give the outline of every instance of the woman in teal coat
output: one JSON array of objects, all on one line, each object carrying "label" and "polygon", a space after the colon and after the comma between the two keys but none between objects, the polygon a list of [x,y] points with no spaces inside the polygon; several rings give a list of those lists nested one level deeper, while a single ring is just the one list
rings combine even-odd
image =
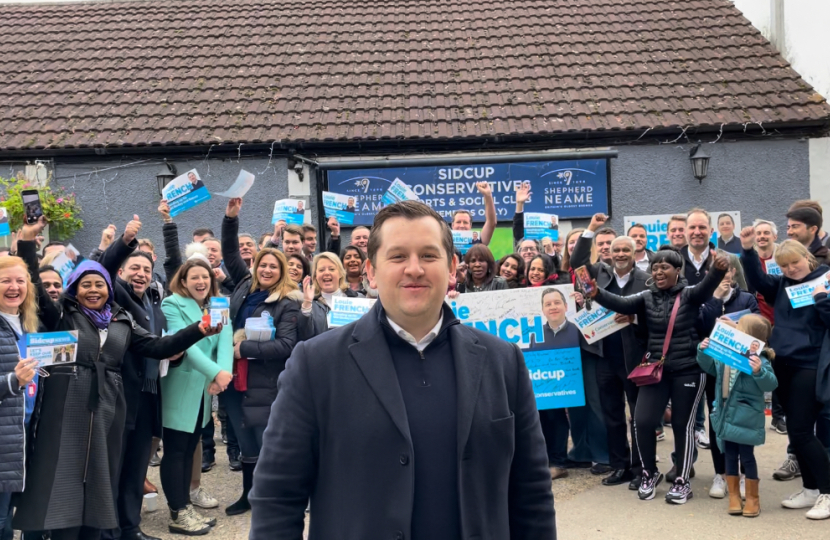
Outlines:
[{"label": "woman in teal coat", "polygon": [[[191,535],[206,534],[216,521],[197,515],[190,502],[190,487],[193,456],[204,427],[211,419],[210,395],[223,391],[232,380],[233,345],[232,340],[232,328],[228,324],[218,334],[204,340],[186,350],[180,365],[170,368],[166,376],[161,379],[163,440],[165,449],[160,471],[161,481],[170,509],[169,532]],[[172,333],[202,319],[212,297],[219,296],[218,285],[207,259],[200,255],[194,255],[181,266],[170,283],[171,295],[163,300],[162,309],[167,321],[168,331]]]},{"label": "woman in teal coat", "polygon": [[[748,314],[740,318],[737,325],[738,330],[757,339],[743,356],[748,356],[752,374],[743,373],[716,360],[706,352],[710,345],[709,338],[704,339],[699,346],[697,361],[703,370],[716,378],[716,399],[709,419],[717,436],[716,444],[725,453],[727,487],[729,496],[729,514],[742,514],[747,517],[754,517],[760,514],[760,504],[758,492],[759,479],[757,465],[754,455],[754,447],[765,443],[765,393],[772,391],[779,385],[770,363],[775,357],[773,349],[765,348],[758,354],[754,354],[754,346],[768,341],[771,331],[771,324],[760,315]],[[740,492],[739,460],[746,472],[746,506],[742,507]]]}]

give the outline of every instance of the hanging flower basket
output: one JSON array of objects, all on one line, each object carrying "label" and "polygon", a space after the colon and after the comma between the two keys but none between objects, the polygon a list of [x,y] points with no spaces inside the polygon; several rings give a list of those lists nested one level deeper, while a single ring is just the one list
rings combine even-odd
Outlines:
[{"label": "hanging flower basket", "polygon": [[52,239],[64,241],[73,237],[75,233],[83,227],[83,222],[80,218],[81,209],[77,201],[74,193],[69,193],[60,186],[54,187],[50,185],[48,179],[44,187],[38,187],[25,178],[22,173],[18,173],[17,177],[8,179],[0,177],[0,186],[3,192],[0,196],[0,205],[6,208],[11,231],[15,231],[21,228],[24,222],[24,208],[21,194],[23,190],[37,189],[39,193],[42,209],[49,225],[49,232]]}]

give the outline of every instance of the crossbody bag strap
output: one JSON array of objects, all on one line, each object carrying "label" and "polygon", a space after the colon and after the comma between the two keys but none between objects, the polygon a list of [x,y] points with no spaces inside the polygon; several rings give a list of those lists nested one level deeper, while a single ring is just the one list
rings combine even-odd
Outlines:
[{"label": "crossbody bag strap", "polygon": [[661,362],[664,361],[669,348],[674,326],[681,302],[681,298],[679,294],[675,300],[669,322],[663,347]]}]

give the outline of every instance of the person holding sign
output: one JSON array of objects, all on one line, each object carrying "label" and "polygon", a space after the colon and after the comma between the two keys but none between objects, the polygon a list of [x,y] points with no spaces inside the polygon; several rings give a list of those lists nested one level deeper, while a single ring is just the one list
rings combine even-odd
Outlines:
[{"label": "person holding sign", "polygon": [[[69,276],[66,290],[57,304],[41,289],[37,295],[42,324],[47,331],[79,331],[75,364],[45,367],[51,376],[41,381],[37,406],[32,418],[32,436],[36,443],[30,456],[26,487],[14,518],[15,529],[26,531],[51,530],[53,539],[92,538],[100,534],[99,529],[115,529],[118,525],[112,474],[118,474],[126,411],[121,373],[126,353],[161,360],[178,354],[202,339],[219,331],[203,324],[193,324],[173,335],[159,338],[135,323],[131,315],[115,302],[109,272],[97,262],[83,261]],[[47,223],[42,219],[35,224],[24,225],[22,238],[18,243],[19,253],[28,265],[31,278],[37,285],[39,279],[34,239]],[[85,441],[85,444],[69,444],[65,441]]]},{"label": "person holding sign", "polygon": [[[160,469],[161,480],[170,511],[168,526],[170,532],[189,535],[202,534],[210,530],[210,521],[195,511],[191,504],[191,476],[195,452],[205,425],[211,421],[211,397],[225,390],[232,381],[232,365],[233,357],[232,328],[220,324],[221,332],[190,347],[185,353],[180,365],[171,368],[161,381],[164,452]],[[211,298],[219,297],[218,282],[206,257],[198,253],[190,257],[178,270],[170,282],[171,295],[163,299],[161,308],[166,319],[168,332],[175,332],[195,322],[202,321],[204,311],[209,307]]]},{"label": "person holding sign", "polygon": [[[476,187],[479,193],[481,193],[484,200],[485,212],[485,223],[481,230],[480,238],[480,242],[486,246],[490,243],[497,221],[497,217],[492,192],[492,188],[488,182],[477,182]],[[459,209],[452,213],[452,230],[461,231],[469,231],[472,229],[473,217],[471,211],[464,209]]]},{"label": "person holding sign", "polygon": [[[682,277],[683,259],[679,252],[668,246],[655,253],[651,261],[651,277],[648,289],[637,295],[625,297],[613,294],[595,285],[586,295],[594,298],[598,304],[615,312],[628,315],[637,315],[641,325],[645,324],[649,334],[645,362],[662,366],[662,375],[652,384],[640,386],[635,416],[636,436],[643,467],[642,478],[638,493],[642,500],[654,499],[657,485],[664,479],[656,465],[656,432],[668,402],[672,402],[672,422],[677,460],[677,477],[666,496],[667,503],[685,504],[693,495],[689,480],[695,443],[691,435],[696,411],[705,391],[706,377],[698,365],[694,353],[699,338],[695,327],[701,305],[710,298],[726,273],[728,261],[725,255],[709,254],[715,262],[704,278],[697,286],[689,287]],[[664,343],[670,331],[672,335],[664,354]],[[673,327],[668,323],[674,319]]]},{"label": "person holding sign", "polygon": [[[596,362],[596,377],[599,388],[599,397],[608,440],[610,464],[614,469],[613,473],[602,481],[603,485],[611,486],[629,482],[629,489],[635,490],[639,488],[642,468],[637,444],[628,445],[629,430],[632,442],[636,441],[633,422],[629,427],[624,405],[627,400],[631,412],[636,410],[638,387],[627,377],[642,359],[647,334],[643,326],[632,324],[634,316],[619,314],[613,315],[617,323],[630,323],[620,330],[609,335],[596,343],[600,360]],[[578,267],[585,266],[598,286],[612,294],[628,296],[646,291],[649,275],[635,266],[636,243],[631,237],[615,237],[611,243],[609,253],[612,267],[602,261],[591,264],[592,242],[597,231],[601,231],[608,218],[603,214],[595,214],[586,230],[577,240],[569,263]]]},{"label": "person holding sign", "polygon": [[333,253],[323,252],[314,257],[311,275],[304,278],[303,287],[302,317],[299,323],[299,334],[301,340],[306,340],[323,333],[329,330],[327,316],[332,306],[332,298],[341,296],[352,297],[364,297],[362,293],[353,290],[349,287],[345,277],[346,273],[342,263]]},{"label": "person holding sign", "polygon": [[9,419],[0,425],[0,445],[3,449],[3,468],[0,474],[0,533],[7,529],[7,519],[11,519],[11,502],[13,493],[22,491],[24,486],[25,431],[33,406],[38,384],[37,374],[38,362],[31,358],[21,359],[26,346],[26,334],[38,332],[37,305],[36,301],[37,293],[29,277],[27,265],[19,257],[1,257],[0,262],[0,418]]},{"label": "person holding sign", "polygon": [[[775,261],[781,269],[782,276],[771,275],[764,272],[758,254],[754,249],[755,231],[753,227],[745,227],[740,234],[743,251],[741,256],[748,281],[774,308],[775,325],[768,343],[776,352],[775,372],[779,385],[777,391],[786,416],[788,436],[802,474],[803,489],[781,502],[784,507],[795,509],[813,508],[806,514],[809,519],[830,519],[830,459],[824,447],[815,434],[815,425],[825,404],[830,402],[830,352],[821,344],[826,340],[830,326],[830,300],[823,282],[813,287],[810,282],[824,281],[830,271],[830,267],[819,263],[802,243],[794,240],[785,240],[775,252]],[[797,297],[792,291],[799,291]]]},{"label": "person holding sign", "polygon": [[463,324],[444,299],[456,265],[450,228],[437,212],[419,201],[405,201],[383,207],[376,215],[368,251],[367,271],[372,285],[379,290],[379,301],[359,320],[297,345],[280,380],[280,387],[266,433],[251,499],[252,511],[250,539],[302,538],[305,509],[310,499],[310,537],[347,540],[377,538],[448,540],[478,538],[554,540],[556,533],[550,473],[530,376],[518,346]]},{"label": "person holding sign", "polygon": [[[746,374],[716,360],[706,352],[711,340],[707,337],[701,342],[697,355],[697,362],[705,372],[716,378],[717,395],[714,408],[710,414],[710,422],[716,438],[713,442],[724,452],[729,499],[728,514],[756,517],[760,512],[758,467],[754,455],[754,447],[765,443],[765,392],[772,392],[779,385],[770,363],[775,357],[774,351],[767,346],[759,355],[760,340],[767,341],[771,332],[770,322],[758,315],[751,314],[742,316],[737,324],[737,330],[755,338],[745,354],[749,358],[752,374]],[[745,470],[746,480],[746,506],[742,507],[740,490],[739,461]]]},{"label": "person holding sign", "polygon": [[253,482],[253,474],[262,446],[262,437],[269,418],[272,404],[277,395],[277,381],[298,339],[298,324],[301,316],[298,305],[302,297],[295,282],[289,276],[285,254],[273,248],[264,248],[257,253],[250,272],[239,250],[238,216],[243,202],[242,198],[231,198],[228,203],[222,226],[222,251],[224,260],[231,277],[237,284],[230,301],[230,310],[234,331],[244,329],[249,319],[267,319],[273,330],[273,338],[262,341],[255,339],[243,339],[233,346],[233,355],[237,365],[247,365],[247,379],[238,381],[245,391],[235,389],[236,384],[229,386],[223,394],[226,410],[240,444],[243,479],[242,493],[240,499],[225,509],[227,515],[238,515],[250,510],[248,495]]}]

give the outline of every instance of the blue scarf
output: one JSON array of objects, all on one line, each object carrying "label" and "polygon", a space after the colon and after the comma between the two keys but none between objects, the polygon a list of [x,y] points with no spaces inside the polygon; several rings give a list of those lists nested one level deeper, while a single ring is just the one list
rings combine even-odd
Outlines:
[{"label": "blue scarf", "polygon": [[99,330],[106,329],[112,316],[113,292],[109,274],[99,263],[89,260],[84,260],[73,270],[68,279],[68,284],[65,294],[71,298],[77,301],[77,285],[86,274],[97,274],[103,278],[107,284],[108,293],[108,297],[105,304],[102,309],[98,310],[90,309],[78,303],[79,308],[93,323]]},{"label": "blue scarf", "polygon": [[248,295],[240,309],[234,322],[234,331],[244,327],[246,319],[252,316],[258,306],[266,300],[270,294],[268,290],[258,290]]}]

